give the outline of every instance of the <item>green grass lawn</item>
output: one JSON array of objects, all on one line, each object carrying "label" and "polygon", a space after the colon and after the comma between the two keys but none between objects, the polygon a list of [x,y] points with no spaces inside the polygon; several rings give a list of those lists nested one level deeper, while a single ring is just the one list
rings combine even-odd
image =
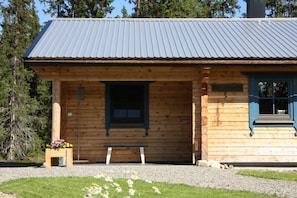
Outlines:
[{"label": "green grass lawn", "polygon": [[262,178],[269,179],[283,180],[292,181],[297,181],[297,172],[287,172],[271,171],[267,171],[249,170],[241,170],[237,172],[237,174],[245,176],[250,176]]},{"label": "green grass lawn", "polygon": [[[9,192],[13,193],[23,198],[48,198],[63,197],[68,198],[83,197],[88,192],[83,188],[94,186],[93,183],[104,187],[104,185],[110,187],[104,190],[109,192],[109,197],[123,197],[128,194],[129,187],[128,189],[127,179],[116,179],[112,182],[105,181],[106,178],[82,177],[44,177],[42,178],[30,178],[13,180],[0,184],[0,191]],[[244,197],[261,198],[276,197],[267,195],[254,193],[250,192],[240,191],[223,190],[206,188],[202,188],[181,184],[157,183],[159,182],[150,183],[140,180],[133,180],[133,188],[136,192],[134,197],[141,197],[145,198],[158,197],[183,198],[200,197],[217,197],[215,198]],[[262,178],[292,181],[297,181],[297,173],[295,172],[260,171],[256,170],[240,170],[237,174]],[[123,192],[116,192],[115,184],[117,184],[121,187]],[[156,193],[153,188],[160,190],[161,194]],[[88,189],[94,189],[93,187]]]},{"label": "green grass lawn", "polygon": [[[90,186],[94,183],[102,185],[108,183],[103,178],[85,177],[46,177],[42,178],[30,178],[13,180],[0,184],[0,190],[6,192],[11,192],[23,198],[62,198],[60,197],[69,198],[82,197],[87,193],[83,189]],[[205,198],[210,197],[222,198],[237,197],[243,198],[247,197],[258,198],[263,198],[274,197],[271,196],[249,192],[237,191],[223,190],[194,187],[182,184],[155,183],[149,183],[139,180],[135,180],[133,188],[137,191],[134,197],[150,198],[155,197],[184,198],[201,197]],[[115,182],[119,183],[122,187],[124,192],[127,192],[128,187],[125,179],[116,179]],[[124,197],[125,193],[117,193],[113,188],[109,188],[110,197]],[[161,194],[156,194],[152,188],[153,186],[157,187],[161,192]]]}]

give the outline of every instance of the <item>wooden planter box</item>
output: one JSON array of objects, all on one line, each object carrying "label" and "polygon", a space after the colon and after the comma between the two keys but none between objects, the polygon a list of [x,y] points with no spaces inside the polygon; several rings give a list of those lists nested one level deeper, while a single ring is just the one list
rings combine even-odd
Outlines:
[{"label": "wooden planter box", "polygon": [[73,163],[73,149],[71,148],[62,148],[60,149],[46,149],[45,158],[45,166],[46,168],[50,168],[51,166],[51,158],[58,157],[66,157],[66,167],[72,167]]}]

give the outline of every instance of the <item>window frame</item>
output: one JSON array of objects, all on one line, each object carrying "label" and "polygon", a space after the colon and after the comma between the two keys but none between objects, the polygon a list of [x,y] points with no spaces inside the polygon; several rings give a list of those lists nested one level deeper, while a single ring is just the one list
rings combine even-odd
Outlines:
[{"label": "window frame", "polygon": [[[109,82],[105,82],[105,121],[106,135],[109,136],[109,130],[113,128],[144,128],[146,132],[145,133],[146,137],[148,135],[149,123],[149,82],[138,81],[136,82],[125,81],[125,82],[118,81],[114,82],[115,81],[111,81]],[[142,109],[143,107],[142,116],[142,122],[138,124],[139,123],[128,123],[130,122],[124,123],[112,123],[112,109],[113,111],[112,104],[113,104],[111,95],[113,86],[116,86],[114,85],[119,86],[117,85],[124,86],[131,86],[135,85],[140,86],[138,85],[143,86],[143,100]],[[123,118],[123,120],[127,120],[127,118]]]},{"label": "window frame", "polygon": [[[295,79],[296,73],[277,73],[273,72],[271,73],[267,72],[265,73],[245,73],[249,78],[249,127],[251,131],[250,134],[251,136],[254,135],[254,127],[267,126],[275,126],[282,127],[293,126],[297,132],[297,123],[296,124],[297,116],[297,80]],[[258,84],[259,81],[284,81],[288,82],[288,114],[283,115],[273,114],[267,114],[267,115],[259,113],[259,105]],[[295,135],[297,135],[296,131]]]}]

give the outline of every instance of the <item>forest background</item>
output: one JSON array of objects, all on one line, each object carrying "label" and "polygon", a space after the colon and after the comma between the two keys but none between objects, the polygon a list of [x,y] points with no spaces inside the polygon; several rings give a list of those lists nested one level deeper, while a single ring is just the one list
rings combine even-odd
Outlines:
[{"label": "forest background", "polygon": [[[135,18],[233,18],[246,17],[246,1],[242,0],[83,0],[8,0],[0,1],[0,159],[13,160],[19,160],[26,159],[31,156],[44,151],[46,143],[50,143],[51,137],[51,110],[52,106],[51,93],[51,82],[42,81],[32,69],[24,66],[22,57],[24,53],[38,34],[45,22],[51,18],[64,17],[101,18],[109,17],[124,18],[132,17]],[[297,17],[297,0],[266,0],[266,17]]]}]

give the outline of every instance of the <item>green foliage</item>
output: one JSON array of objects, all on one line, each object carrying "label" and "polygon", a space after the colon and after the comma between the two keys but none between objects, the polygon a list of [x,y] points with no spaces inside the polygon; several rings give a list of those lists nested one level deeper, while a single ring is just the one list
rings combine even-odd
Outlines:
[{"label": "green foliage", "polygon": [[214,18],[230,18],[235,16],[236,10],[240,10],[240,6],[238,4],[238,0],[205,0],[204,2],[204,6],[206,4],[209,9],[210,7],[210,16]]},{"label": "green foliage", "polygon": [[[82,190],[86,186],[91,186],[94,182],[103,185],[105,182],[103,178],[99,179],[92,177],[43,177],[41,178],[30,178],[13,180],[0,184],[0,190],[2,191],[15,193],[16,194],[23,198],[43,198],[49,197],[53,198],[64,197],[83,197],[86,192]],[[159,197],[182,198],[188,198],[194,195],[198,197],[213,198],[244,197],[259,198],[263,198],[274,197],[267,195],[254,193],[250,192],[240,191],[223,190],[206,188],[202,188],[181,184],[157,183],[154,182],[154,186],[156,186],[160,190],[162,194],[160,195],[152,191],[151,184],[144,181],[139,180],[135,183],[135,187],[140,195],[136,194],[136,195],[132,197],[141,197],[146,198]],[[115,181],[123,186],[127,180],[122,179],[116,179]],[[123,197],[122,195],[115,192],[113,197]]]},{"label": "green foliage", "polygon": [[45,4],[48,5],[48,9],[44,11],[46,12],[45,13],[51,14],[51,16],[63,17],[65,18],[69,17],[84,18],[101,18],[105,17],[107,13],[111,13],[111,11],[115,8],[110,5],[114,1],[112,0],[100,0],[96,1],[92,0],[83,0],[85,1],[77,0],[40,0],[40,2]]},{"label": "green foliage", "polygon": [[128,12],[125,6],[124,5],[121,11],[122,15],[122,18],[128,18],[129,16]]},{"label": "green foliage", "polygon": [[248,170],[241,170],[236,174],[239,174],[245,176],[250,176],[262,178],[269,179],[281,180],[292,181],[297,181],[297,172],[289,172],[271,171],[266,171]]},{"label": "green foliage", "polygon": [[278,18],[279,17],[297,17],[297,0],[266,0],[266,8],[267,12],[266,13],[268,17]]},{"label": "green foliage", "polygon": [[30,85],[31,87],[30,92],[30,96],[36,100],[38,102],[36,111],[35,112],[35,116],[39,119],[35,119],[33,125],[38,134],[42,141],[40,143],[42,149],[45,145],[45,144],[51,141],[51,122],[52,110],[51,89],[52,91],[51,83],[47,81],[40,80],[36,73],[34,73],[34,76],[32,81]]},{"label": "green foliage", "polygon": [[135,13],[132,14],[133,17],[164,18],[212,18],[217,17],[224,18],[231,17],[235,16],[236,10],[240,10],[240,6],[238,4],[238,0],[170,0],[172,1],[164,0],[128,0],[136,6],[134,7]]},{"label": "green foliage", "polygon": [[33,40],[37,35],[40,29],[39,20],[36,13],[34,2],[33,0],[9,0],[6,6],[1,6],[1,14],[3,17],[2,28],[2,32],[0,36],[0,46],[1,50],[0,55],[0,75],[1,79],[0,88],[1,88],[0,95],[0,102],[1,106],[0,111],[0,153],[9,160],[20,159],[25,158],[28,152],[40,149],[41,143],[40,139],[36,132],[40,117],[37,117],[38,105],[39,102],[36,99],[35,91],[32,91],[33,84],[35,84],[34,79],[35,73],[30,69],[25,67],[23,63],[22,56]]}]

